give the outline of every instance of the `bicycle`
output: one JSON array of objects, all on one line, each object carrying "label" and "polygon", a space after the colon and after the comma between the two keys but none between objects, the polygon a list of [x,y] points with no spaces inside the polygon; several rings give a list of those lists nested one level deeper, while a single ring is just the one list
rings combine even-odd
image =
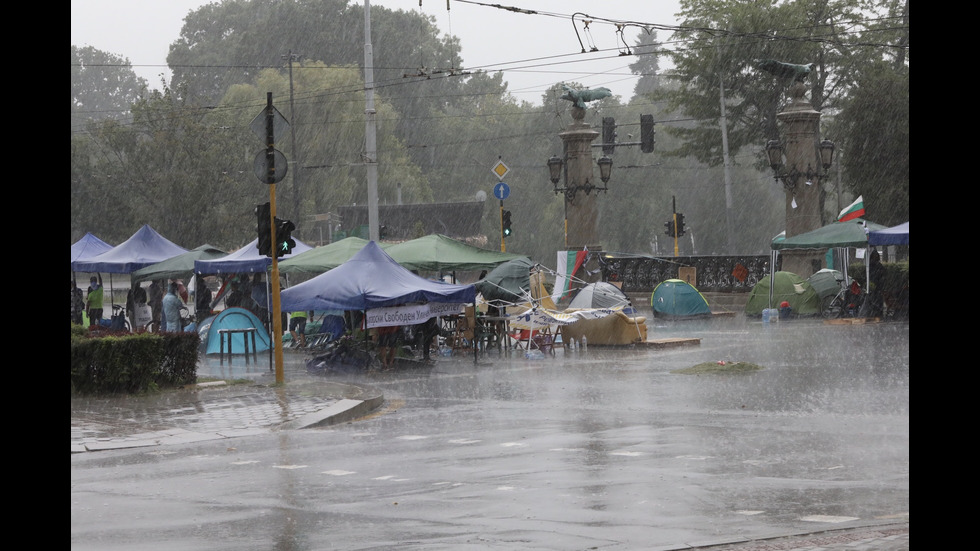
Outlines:
[{"label": "bicycle", "polygon": [[116,331],[122,331],[131,332],[131,327],[126,315],[126,310],[124,305],[116,304],[112,304],[112,314],[110,324],[110,329]]},{"label": "bicycle", "polygon": [[842,285],[836,295],[825,297],[822,302],[821,312],[824,319],[832,319],[855,316],[859,312],[864,298],[860,284],[856,281],[852,279],[850,285]]}]

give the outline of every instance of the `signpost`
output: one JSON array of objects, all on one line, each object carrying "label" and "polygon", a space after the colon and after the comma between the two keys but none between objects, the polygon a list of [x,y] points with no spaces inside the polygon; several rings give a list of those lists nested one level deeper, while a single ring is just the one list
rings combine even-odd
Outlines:
[{"label": "signpost", "polygon": [[[275,142],[289,127],[288,121],[273,107],[272,94],[270,91],[267,95],[267,107],[251,122],[250,127],[268,146],[257,154],[253,167],[256,175],[261,182],[268,184],[270,197],[268,213],[269,217],[270,241],[274,249],[277,242],[276,231],[279,220],[276,216],[276,184],[285,177],[287,164],[284,155],[275,148]],[[284,382],[281,311],[280,300],[280,288],[278,266],[278,251],[271,251],[272,265],[271,275],[272,307],[270,314],[273,324],[273,340],[275,352],[275,365],[276,381],[279,385]]]},{"label": "signpost", "polygon": [[506,252],[506,245],[505,240],[512,232],[510,219],[511,213],[503,209],[503,201],[509,196],[510,190],[509,186],[502,181],[504,177],[509,171],[509,167],[498,157],[498,162],[493,165],[491,172],[496,176],[499,181],[493,188],[493,194],[500,202],[501,252]]}]

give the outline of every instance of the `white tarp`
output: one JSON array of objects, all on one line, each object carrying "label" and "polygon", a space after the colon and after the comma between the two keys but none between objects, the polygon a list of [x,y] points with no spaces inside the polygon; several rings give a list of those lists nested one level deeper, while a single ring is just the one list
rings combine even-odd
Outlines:
[{"label": "white tarp", "polygon": [[623,308],[614,308],[586,309],[571,311],[558,311],[541,308],[533,308],[520,313],[509,315],[508,321],[511,328],[531,330],[540,330],[557,325],[567,325],[583,319],[599,319],[614,314]]}]

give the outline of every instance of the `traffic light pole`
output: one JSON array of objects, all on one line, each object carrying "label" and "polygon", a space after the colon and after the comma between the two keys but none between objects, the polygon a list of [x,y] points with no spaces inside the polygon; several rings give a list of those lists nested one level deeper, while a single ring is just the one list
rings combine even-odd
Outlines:
[{"label": "traffic light pole", "polygon": [[[276,384],[284,384],[284,361],[282,343],[282,329],[280,294],[280,285],[278,267],[278,253],[273,250],[272,259],[271,283],[272,297],[272,309],[270,313],[273,324],[273,340],[275,352],[275,366]],[[271,242],[274,247],[277,242],[276,235],[276,216],[277,210],[276,201],[274,129],[274,112],[272,102],[272,95],[270,91],[267,95],[266,124],[267,140],[267,155],[268,179],[270,198],[270,218]]]},{"label": "traffic light pole", "polygon": [[504,237],[503,215],[504,211],[503,204],[503,200],[500,200],[500,207],[499,211],[500,223],[501,247],[501,252],[506,252],[505,235]]},{"label": "traffic light pole", "polygon": [[679,256],[679,244],[678,240],[679,234],[677,214],[676,207],[676,197],[672,196],[672,218],[673,222],[674,254],[675,257]]}]

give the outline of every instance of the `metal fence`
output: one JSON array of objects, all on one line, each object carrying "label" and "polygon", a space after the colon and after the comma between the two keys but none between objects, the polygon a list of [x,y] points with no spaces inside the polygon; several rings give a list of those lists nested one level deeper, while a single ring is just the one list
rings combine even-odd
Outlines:
[{"label": "metal fence", "polygon": [[629,293],[649,293],[661,282],[668,279],[681,279],[687,281],[703,292],[733,293],[750,292],[759,280],[769,273],[770,257],[766,255],[737,255],[732,256],[628,257],[603,256],[600,260],[603,280],[613,282],[622,282],[622,291]]}]

